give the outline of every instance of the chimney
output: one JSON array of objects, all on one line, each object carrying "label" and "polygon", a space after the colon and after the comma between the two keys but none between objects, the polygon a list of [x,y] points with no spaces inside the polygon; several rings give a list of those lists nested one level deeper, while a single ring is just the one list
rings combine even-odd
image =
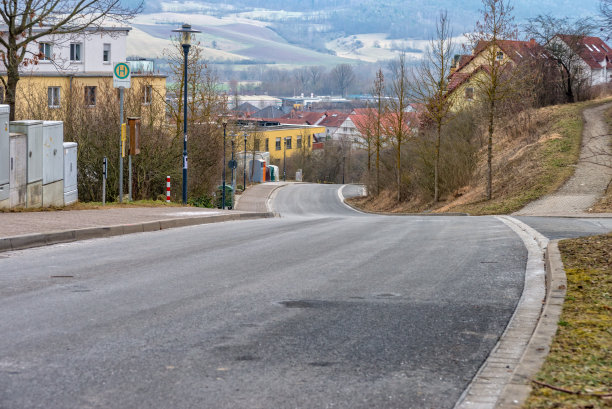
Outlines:
[{"label": "chimney", "polygon": [[531,46],[535,46],[536,44],[536,42],[534,38],[530,38],[529,42]]}]

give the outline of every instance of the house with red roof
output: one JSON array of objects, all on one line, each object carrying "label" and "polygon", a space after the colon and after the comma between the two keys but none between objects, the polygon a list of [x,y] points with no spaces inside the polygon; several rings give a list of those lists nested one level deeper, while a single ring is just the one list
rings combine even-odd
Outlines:
[{"label": "house with red roof", "polygon": [[495,45],[487,41],[479,41],[471,55],[464,55],[459,57],[448,79],[447,92],[448,97],[455,98],[455,110],[471,102],[477,98],[477,85],[479,76],[485,76],[490,70],[490,56],[495,56],[495,64],[512,68],[544,60],[549,61],[550,57],[544,48],[533,39],[529,41],[499,40]]},{"label": "house with red roof", "polygon": [[558,41],[574,53],[579,58],[581,77],[589,82],[590,85],[597,85],[612,82],[612,50],[600,37],[586,36],[573,36],[559,34],[552,41]]}]

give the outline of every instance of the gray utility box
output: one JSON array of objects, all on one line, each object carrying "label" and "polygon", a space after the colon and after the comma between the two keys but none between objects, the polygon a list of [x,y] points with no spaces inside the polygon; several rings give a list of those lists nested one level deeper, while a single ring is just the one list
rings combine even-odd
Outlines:
[{"label": "gray utility box", "polygon": [[8,105],[0,105],[0,208],[5,207],[9,207],[10,188],[9,184],[10,180],[10,155],[9,132],[9,115],[10,111]]},{"label": "gray utility box", "polygon": [[42,140],[43,144],[42,148],[43,162],[43,185],[63,180],[63,122],[59,121],[43,121],[42,130]]},{"label": "gray utility box", "polygon": [[63,142],[64,172],[63,176],[64,180],[64,204],[67,205],[76,202],[78,199],[77,174],[77,143],[73,142]]},{"label": "gray utility box", "polygon": [[43,168],[43,136],[42,121],[28,120],[22,121],[14,121],[10,123],[10,131],[16,133],[21,133],[26,135],[27,143],[27,207],[38,207],[42,206],[42,202],[43,190],[42,186]]},{"label": "gray utility box", "polygon": [[26,135],[11,133],[10,136],[10,207],[26,207],[27,178],[27,142]]},{"label": "gray utility box", "polygon": [[64,194],[63,177],[64,169],[63,146],[63,122],[59,121],[43,121],[42,130],[42,139],[43,143],[42,147],[43,163],[43,207],[56,206],[63,206],[64,202]]},{"label": "gray utility box", "polygon": [[[265,160],[259,159],[255,159],[254,161],[250,161],[247,163],[248,169],[247,167],[247,172],[251,177],[251,181],[256,183],[260,183],[265,182],[266,164]],[[252,176],[250,171],[252,170]]]}]

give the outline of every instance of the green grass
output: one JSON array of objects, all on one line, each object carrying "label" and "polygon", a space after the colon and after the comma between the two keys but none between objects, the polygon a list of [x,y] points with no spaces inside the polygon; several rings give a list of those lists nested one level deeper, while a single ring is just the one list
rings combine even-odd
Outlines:
[{"label": "green grass", "polygon": [[585,395],[589,394],[612,394],[612,257],[612,234],[607,235],[561,241],[559,246],[567,276],[567,293],[559,326],[548,356],[542,368],[535,379],[540,382],[570,391],[582,393],[578,395],[557,391],[548,387],[536,385],[524,406],[525,409],[546,408],[589,408],[600,409],[612,407],[612,399]]}]

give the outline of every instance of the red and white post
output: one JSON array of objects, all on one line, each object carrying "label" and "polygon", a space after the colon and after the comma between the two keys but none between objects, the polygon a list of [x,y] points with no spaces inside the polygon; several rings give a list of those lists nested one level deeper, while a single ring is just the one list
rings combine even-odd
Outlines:
[{"label": "red and white post", "polygon": [[166,199],[167,203],[170,203],[171,201],[171,187],[170,176],[167,176],[166,181]]}]

